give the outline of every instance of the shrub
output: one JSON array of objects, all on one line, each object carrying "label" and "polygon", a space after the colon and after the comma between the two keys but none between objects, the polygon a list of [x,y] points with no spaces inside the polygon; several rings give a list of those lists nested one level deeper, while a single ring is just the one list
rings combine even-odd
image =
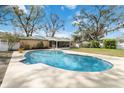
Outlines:
[{"label": "shrub", "polygon": [[22,49],[27,50],[31,49],[30,46],[30,45],[22,43],[21,42],[20,48],[24,48]]},{"label": "shrub", "polygon": [[8,50],[13,50],[13,48],[16,44],[17,43],[19,42],[19,39],[17,35],[7,34],[6,34],[2,36],[3,39],[8,42]]},{"label": "shrub", "polygon": [[36,48],[40,49],[45,47],[44,46],[44,45],[42,41],[41,42],[37,44]]},{"label": "shrub", "polygon": [[94,40],[93,39],[90,43],[90,47],[93,48],[100,48],[100,43],[98,41]]},{"label": "shrub", "polygon": [[32,49],[30,47],[30,46],[31,45],[25,45],[22,47],[26,50]]},{"label": "shrub", "polygon": [[85,48],[89,48],[90,46],[90,42],[83,42],[81,45],[81,47]]},{"label": "shrub", "polygon": [[103,42],[104,48],[111,49],[116,49],[116,40],[114,39],[104,39]]}]

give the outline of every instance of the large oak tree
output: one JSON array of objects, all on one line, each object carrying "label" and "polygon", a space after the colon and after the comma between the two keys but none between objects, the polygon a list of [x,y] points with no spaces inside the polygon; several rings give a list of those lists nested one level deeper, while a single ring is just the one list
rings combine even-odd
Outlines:
[{"label": "large oak tree", "polygon": [[14,26],[18,28],[24,32],[25,32],[25,33],[27,37],[32,36],[34,32],[38,31],[41,27],[41,25],[42,19],[44,15],[43,8],[40,6],[29,6],[26,11],[28,12],[26,12],[18,7],[19,6],[14,6],[13,9],[14,13],[14,17],[12,22]]},{"label": "large oak tree", "polygon": [[64,21],[56,14],[50,14],[50,16],[46,19],[44,19],[48,22],[44,22],[44,25],[43,23],[42,28],[45,33],[47,37],[54,37],[57,32],[59,32],[60,29],[64,29]]},{"label": "large oak tree", "polygon": [[98,40],[103,37],[104,37],[104,35],[110,32],[119,30],[119,29],[124,27],[123,22],[124,24],[124,12],[122,10],[124,7],[122,6],[90,6],[89,5],[90,9],[88,8],[86,9],[82,8],[78,14],[74,16],[74,25],[78,27],[78,32],[77,30],[78,34],[77,35],[81,34],[83,40],[89,41],[90,40]]}]

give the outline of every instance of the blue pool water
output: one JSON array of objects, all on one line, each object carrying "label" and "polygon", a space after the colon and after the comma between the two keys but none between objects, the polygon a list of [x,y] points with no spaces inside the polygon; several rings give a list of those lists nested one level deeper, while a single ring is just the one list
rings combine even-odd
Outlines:
[{"label": "blue pool water", "polygon": [[26,60],[24,62],[28,64],[33,64],[40,63],[47,64],[47,65],[63,69],[68,70],[76,71],[89,72],[97,72],[107,70],[111,68],[112,68],[112,64],[110,64],[110,63],[100,59],[93,57],[89,56],[85,56],[72,54],[68,54],[64,53],[61,51],[44,50],[42,50],[38,51],[40,50],[36,51],[29,52],[25,54]]}]

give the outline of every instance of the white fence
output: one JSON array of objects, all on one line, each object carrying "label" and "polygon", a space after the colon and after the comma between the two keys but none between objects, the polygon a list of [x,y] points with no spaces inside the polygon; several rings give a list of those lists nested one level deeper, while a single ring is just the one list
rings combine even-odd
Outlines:
[{"label": "white fence", "polygon": [[[8,51],[8,42],[4,42],[0,41],[0,51]],[[20,44],[18,43],[17,42],[13,48],[13,50],[17,50],[19,48]]]}]

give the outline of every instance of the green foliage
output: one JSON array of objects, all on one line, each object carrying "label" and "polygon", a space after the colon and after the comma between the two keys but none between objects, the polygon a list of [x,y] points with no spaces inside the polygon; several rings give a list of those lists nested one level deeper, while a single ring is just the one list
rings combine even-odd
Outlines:
[{"label": "green foliage", "polygon": [[116,49],[116,40],[114,39],[104,39],[103,42],[105,48],[110,49]]},{"label": "green foliage", "polygon": [[11,50],[12,50],[12,49],[17,42],[19,42],[19,40],[18,36],[10,34],[5,34],[2,38],[5,40],[7,40],[9,48],[7,49]]},{"label": "green foliage", "polygon": [[86,48],[90,48],[90,42],[83,42],[81,45],[81,47]]},{"label": "green foliage", "polygon": [[[118,29],[120,29],[124,27],[122,23],[123,23],[124,19],[123,13],[122,12],[116,13],[116,11],[122,9],[120,8],[124,8],[124,7],[118,6],[98,6],[94,5],[96,6],[89,6],[91,9],[92,12],[95,8],[96,12],[93,13],[88,11],[90,10],[88,9],[82,8],[79,13],[79,15],[76,15],[73,17],[74,21],[73,25],[77,27],[79,32],[84,37],[82,38],[86,41],[95,40],[97,41],[101,39],[100,38],[104,37],[105,33],[108,33],[114,31],[118,31]],[[115,26],[113,30],[113,26],[114,24]],[[121,25],[116,25],[117,24],[119,23]]]},{"label": "green foliage", "polygon": [[82,41],[82,35],[75,34],[79,32],[74,32],[74,35],[72,35],[74,42],[79,43]]},{"label": "green foliage", "polygon": [[94,40],[93,39],[90,43],[90,47],[93,48],[100,48],[100,43],[98,41]]}]

